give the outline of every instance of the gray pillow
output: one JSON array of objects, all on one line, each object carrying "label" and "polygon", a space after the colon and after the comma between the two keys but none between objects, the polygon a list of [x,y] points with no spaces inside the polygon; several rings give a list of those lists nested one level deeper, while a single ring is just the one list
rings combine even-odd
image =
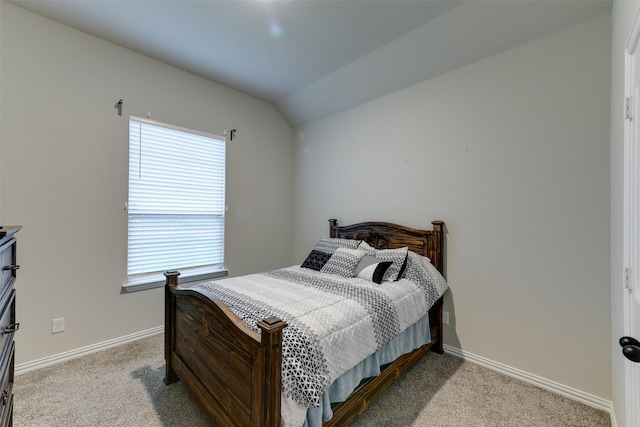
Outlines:
[{"label": "gray pillow", "polygon": [[321,238],[316,244],[313,249],[316,250],[327,253],[332,254],[339,248],[343,248],[356,249],[361,241],[357,240],[337,238]]},{"label": "gray pillow", "polygon": [[354,277],[356,268],[360,260],[365,256],[365,252],[356,249],[338,248],[320,271],[323,273],[328,273],[337,275],[342,277],[349,278]]}]

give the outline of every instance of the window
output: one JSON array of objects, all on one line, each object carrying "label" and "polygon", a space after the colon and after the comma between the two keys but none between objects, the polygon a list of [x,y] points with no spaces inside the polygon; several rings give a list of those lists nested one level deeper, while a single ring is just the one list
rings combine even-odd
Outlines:
[{"label": "window", "polygon": [[131,116],[129,124],[129,160],[128,233],[127,290],[135,290],[158,286],[164,282],[163,272],[169,270],[179,270],[183,276],[214,277],[224,274],[225,168],[225,138]]}]

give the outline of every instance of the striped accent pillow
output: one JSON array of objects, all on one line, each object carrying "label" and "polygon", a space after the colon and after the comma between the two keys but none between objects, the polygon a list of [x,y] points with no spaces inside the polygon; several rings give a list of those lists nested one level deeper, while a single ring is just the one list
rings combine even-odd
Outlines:
[{"label": "striped accent pillow", "polygon": [[356,277],[362,278],[375,283],[381,284],[385,273],[392,264],[392,261],[382,261],[373,256],[365,255],[360,261],[354,273]]}]

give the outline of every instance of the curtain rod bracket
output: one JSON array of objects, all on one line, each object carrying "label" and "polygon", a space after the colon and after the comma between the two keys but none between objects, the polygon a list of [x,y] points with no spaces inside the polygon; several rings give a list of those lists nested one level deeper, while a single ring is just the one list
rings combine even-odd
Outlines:
[{"label": "curtain rod bracket", "polygon": [[123,101],[121,98],[114,106],[118,111],[118,115],[121,116],[122,116],[122,109]]}]

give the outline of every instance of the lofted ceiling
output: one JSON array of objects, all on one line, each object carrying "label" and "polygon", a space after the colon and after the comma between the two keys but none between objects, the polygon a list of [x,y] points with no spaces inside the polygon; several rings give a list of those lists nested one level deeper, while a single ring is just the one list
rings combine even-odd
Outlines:
[{"label": "lofted ceiling", "polygon": [[218,0],[4,0],[9,3],[272,103],[293,126],[299,126],[339,112],[561,29],[611,11],[610,0]]}]

